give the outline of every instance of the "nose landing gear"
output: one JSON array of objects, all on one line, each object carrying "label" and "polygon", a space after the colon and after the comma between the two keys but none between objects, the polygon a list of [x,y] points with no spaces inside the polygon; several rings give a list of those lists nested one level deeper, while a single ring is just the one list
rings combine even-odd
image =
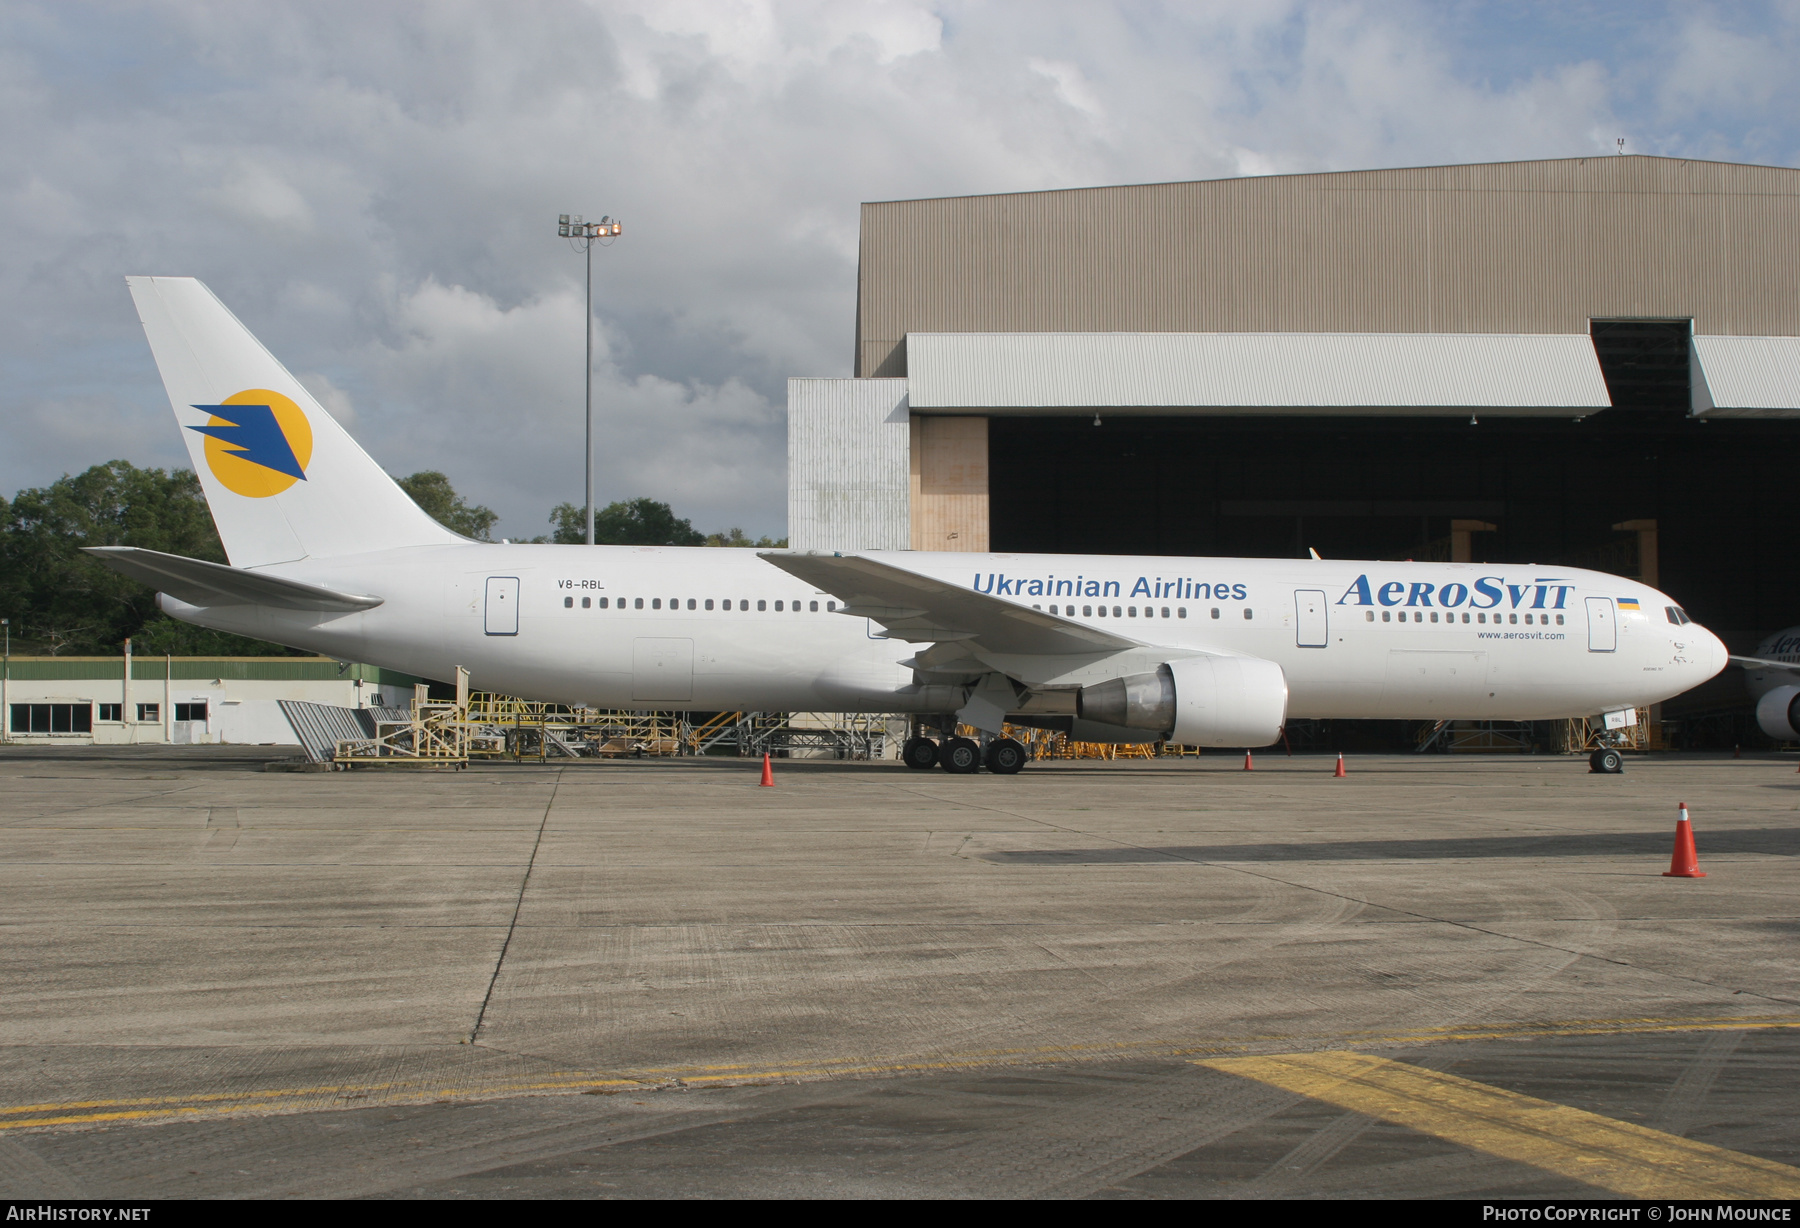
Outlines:
[{"label": "nose landing gear", "polygon": [[1594,751],[1590,756],[1590,772],[1596,774],[1621,774],[1623,767],[1623,757],[1617,749],[1603,748]]}]

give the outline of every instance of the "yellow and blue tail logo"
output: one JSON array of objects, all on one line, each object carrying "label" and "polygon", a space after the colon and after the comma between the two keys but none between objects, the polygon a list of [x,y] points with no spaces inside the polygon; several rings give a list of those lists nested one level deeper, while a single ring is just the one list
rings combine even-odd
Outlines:
[{"label": "yellow and blue tail logo", "polygon": [[187,427],[207,437],[203,450],[210,471],[229,490],[244,497],[261,498],[276,495],[305,479],[313,448],[313,434],[306,415],[292,399],[267,389],[251,389],[229,396],[222,404],[193,406],[211,415],[207,423]]}]

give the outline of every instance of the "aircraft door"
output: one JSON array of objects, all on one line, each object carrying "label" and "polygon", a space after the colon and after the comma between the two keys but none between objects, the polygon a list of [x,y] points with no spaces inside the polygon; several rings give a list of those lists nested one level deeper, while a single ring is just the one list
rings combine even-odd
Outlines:
[{"label": "aircraft door", "polygon": [[1297,637],[1297,646],[1304,648],[1325,648],[1328,644],[1328,610],[1325,591],[1319,590],[1297,590],[1295,594]]},{"label": "aircraft door", "polygon": [[638,638],[633,641],[633,701],[668,702],[685,702],[691,700],[693,683],[693,640],[688,638]]},{"label": "aircraft door", "polygon": [[1612,652],[1616,650],[1617,638],[1616,615],[1612,599],[1601,597],[1589,597],[1585,599],[1588,625],[1588,651],[1593,652]]},{"label": "aircraft door", "polygon": [[518,634],[518,611],[520,580],[516,577],[493,576],[487,578],[484,617],[485,633],[490,636],[514,636]]}]

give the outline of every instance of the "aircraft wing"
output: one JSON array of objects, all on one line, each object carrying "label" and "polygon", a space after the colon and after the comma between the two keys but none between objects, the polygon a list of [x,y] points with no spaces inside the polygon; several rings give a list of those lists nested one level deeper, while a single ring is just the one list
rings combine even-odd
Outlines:
[{"label": "aircraft wing", "polygon": [[1042,655],[1101,654],[1143,647],[1145,642],[1082,624],[867,557],[823,552],[762,552],[760,557],[798,578],[840,598],[846,604],[837,612],[856,617],[868,617],[883,627],[891,638],[920,643],[965,641],[990,653]]},{"label": "aircraft wing", "polygon": [[384,603],[381,597],[345,593],[288,579],[156,551],[131,547],[88,547],[83,549],[113,570],[194,606],[259,605],[293,610],[351,612],[373,608]]},{"label": "aircraft wing", "polygon": [[1747,669],[1773,669],[1796,674],[1800,674],[1800,665],[1776,661],[1734,655],[1729,658],[1730,662]]}]

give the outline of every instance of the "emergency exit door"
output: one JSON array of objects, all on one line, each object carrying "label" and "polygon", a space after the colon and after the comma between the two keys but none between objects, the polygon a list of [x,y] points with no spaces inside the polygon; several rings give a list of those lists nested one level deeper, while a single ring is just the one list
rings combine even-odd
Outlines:
[{"label": "emergency exit door", "polygon": [[1615,608],[1612,599],[1601,597],[1589,597],[1585,599],[1588,623],[1588,648],[1590,652],[1612,652],[1616,650],[1617,629]]},{"label": "emergency exit door", "polygon": [[486,582],[484,625],[486,634],[492,636],[513,636],[518,634],[518,609],[520,581],[517,577],[489,577]]},{"label": "emergency exit door", "polygon": [[1298,590],[1295,594],[1297,638],[1297,646],[1304,648],[1325,648],[1328,643],[1328,609],[1325,592],[1321,590]]}]

